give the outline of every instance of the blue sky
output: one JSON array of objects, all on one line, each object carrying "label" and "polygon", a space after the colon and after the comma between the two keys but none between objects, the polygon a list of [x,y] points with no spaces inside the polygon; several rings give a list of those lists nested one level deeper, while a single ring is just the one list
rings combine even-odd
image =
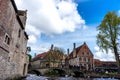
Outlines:
[{"label": "blue sky", "polygon": [[62,48],[66,50],[69,48],[71,52],[73,48],[73,43],[76,43],[76,47],[80,46],[81,45],[85,42],[86,42],[93,53],[94,54],[94,58],[106,61],[107,60],[114,60],[114,57],[111,51],[112,50],[109,50],[109,54],[106,54],[102,52],[96,44],[96,37],[97,33],[96,28],[101,22],[105,15],[107,13],[110,11],[115,11],[120,17],[120,1],[118,0],[73,0],[46,0],[48,1],[42,0],[31,1],[23,0],[15,0],[19,9],[27,9],[28,11],[28,15],[26,27],[26,32],[28,33],[29,37],[28,46],[30,46],[32,50],[30,54],[34,57],[34,53],[41,53],[49,50],[52,43],[55,46]]},{"label": "blue sky", "polygon": [[110,11],[114,11],[118,12],[118,11],[120,8],[120,1],[118,0],[85,0],[87,1],[83,0],[83,2],[80,1],[82,0],[74,0],[77,2],[78,6],[78,12],[80,13],[83,18],[84,19],[85,19],[87,25],[92,24],[99,24],[103,18],[105,14],[106,14]]}]

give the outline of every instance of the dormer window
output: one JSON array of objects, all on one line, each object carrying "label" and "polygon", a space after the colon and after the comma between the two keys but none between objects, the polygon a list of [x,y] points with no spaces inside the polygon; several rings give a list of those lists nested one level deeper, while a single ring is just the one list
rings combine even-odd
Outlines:
[{"label": "dormer window", "polygon": [[6,33],[4,42],[8,45],[10,44],[10,38]]}]

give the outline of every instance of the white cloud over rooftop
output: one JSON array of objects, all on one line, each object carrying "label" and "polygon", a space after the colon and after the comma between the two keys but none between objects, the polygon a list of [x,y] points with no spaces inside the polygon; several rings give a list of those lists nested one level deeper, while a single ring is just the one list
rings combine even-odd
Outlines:
[{"label": "white cloud over rooftop", "polygon": [[102,61],[115,61],[114,53],[110,50],[109,49],[107,54],[105,51],[101,51],[99,48],[99,47],[96,46],[95,48],[96,52],[94,55],[95,59],[100,59]]},{"label": "white cloud over rooftop", "polygon": [[[51,44],[59,45],[61,47],[69,48],[73,47],[72,44],[73,42],[82,43],[85,41],[89,44],[90,42],[90,48],[94,48],[96,43],[95,41],[96,39],[96,33],[97,35],[96,27],[94,25],[90,26],[89,27],[85,25],[85,21],[78,12],[77,9],[77,4],[75,3],[71,0],[15,0],[15,1],[17,4],[19,9],[27,9],[28,11],[28,17],[26,26],[26,30],[29,35],[29,44],[31,47],[33,51],[38,52],[42,52],[47,51],[50,47]],[[110,50],[109,54],[106,54],[100,51],[99,48],[97,48],[93,49],[97,52],[93,53],[95,56],[95,58],[103,60],[114,60],[114,58],[112,53]],[[46,41],[46,42],[39,37],[41,37],[41,33],[43,33],[47,35],[54,36],[52,35],[57,35],[57,38],[56,36],[51,39],[51,41]],[[77,0],[80,2],[88,1],[90,0]],[[62,34],[65,33],[67,32],[70,34]],[[120,15],[120,10],[118,12]],[[77,32],[74,31],[78,30],[77,31]],[[60,34],[62,35],[59,35]]]},{"label": "white cloud over rooftop", "polygon": [[[75,3],[71,0],[42,0],[29,1],[27,0],[16,0],[16,4],[17,3],[19,8],[22,9],[27,9],[28,11],[28,18],[27,25],[28,23],[26,31],[29,33],[31,33],[28,35],[31,35],[32,32],[32,36],[33,34],[35,38],[37,36],[35,35],[40,35],[41,33],[42,32],[46,34],[52,35],[55,34],[61,34],[65,32],[71,32],[75,31],[75,29],[84,27],[85,23],[85,22],[82,18],[78,13],[77,8],[77,4]],[[31,42],[30,40],[29,42]]]}]

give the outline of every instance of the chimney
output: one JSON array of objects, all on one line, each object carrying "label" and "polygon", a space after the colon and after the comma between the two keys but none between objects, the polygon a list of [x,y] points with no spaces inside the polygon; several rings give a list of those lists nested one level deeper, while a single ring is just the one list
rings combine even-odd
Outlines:
[{"label": "chimney", "polygon": [[86,45],[86,42],[84,42],[84,45]]},{"label": "chimney", "polygon": [[34,57],[36,57],[36,53],[34,53]]},{"label": "chimney", "polygon": [[69,55],[69,47],[67,50],[67,54]]},{"label": "chimney", "polygon": [[76,57],[76,43],[73,43],[73,57]]},{"label": "chimney", "polygon": [[69,49],[68,47],[67,51],[68,59],[69,57]]},{"label": "chimney", "polygon": [[50,50],[53,50],[54,45],[52,43]]},{"label": "chimney", "polygon": [[76,43],[73,43],[73,49],[74,51],[76,47]]}]

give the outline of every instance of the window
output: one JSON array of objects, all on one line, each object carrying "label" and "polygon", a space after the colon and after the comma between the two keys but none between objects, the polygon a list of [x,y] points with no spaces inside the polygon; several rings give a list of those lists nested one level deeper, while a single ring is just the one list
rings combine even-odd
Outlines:
[{"label": "window", "polygon": [[84,55],[84,52],[82,52],[82,55]]},{"label": "window", "polygon": [[84,62],[86,62],[86,58],[84,58]]},{"label": "window", "polygon": [[82,61],[82,58],[80,56],[79,61]]},{"label": "window", "polygon": [[86,62],[88,62],[88,58],[86,56]]},{"label": "window", "polygon": [[21,29],[19,29],[18,35],[19,39],[21,35]]},{"label": "window", "polygon": [[5,37],[5,41],[4,41],[8,46],[10,43],[10,38],[6,33]]},{"label": "window", "polygon": [[87,52],[87,55],[89,55],[89,52]]},{"label": "window", "polygon": [[90,62],[91,62],[89,57],[88,60]]},{"label": "window", "polygon": [[85,68],[87,64],[84,64],[84,66]]}]

